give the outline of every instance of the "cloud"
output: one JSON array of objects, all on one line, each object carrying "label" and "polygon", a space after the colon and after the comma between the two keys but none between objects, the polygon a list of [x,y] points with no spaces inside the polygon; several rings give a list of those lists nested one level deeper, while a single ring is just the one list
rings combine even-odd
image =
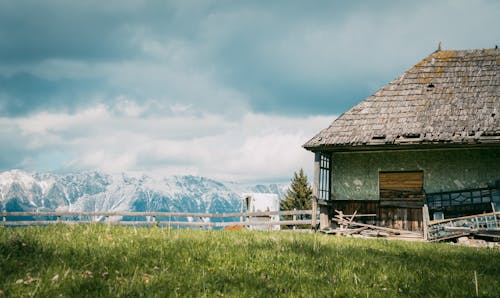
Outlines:
[{"label": "cloud", "polygon": [[141,103],[148,101],[169,107],[178,103],[191,106],[193,112],[233,115],[248,111],[256,113],[305,116],[323,114],[341,113],[433,51],[441,40],[445,48],[491,48],[500,37],[499,26],[500,3],[492,1],[423,1],[402,3],[394,1],[363,2],[359,1],[318,1],[313,4],[293,1],[254,2],[209,1],[190,3],[183,1],[107,1],[105,5],[98,1],[70,2],[56,0],[23,2],[9,0],[0,2],[0,54],[1,114],[16,116],[47,110],[72,110],[98,103],[113,104],[113,100],[122,95]]},{"label": "cloud", "polygon": [[101,169],[108,171],[150,171],[197,174],[232,179],[284,179],[299,167],[312,167],[312,155],[299,147],[340,114],[396,77],[433,51],[441,40],[445,49],[492,48],[500,38],[500,2],[483,0],[416,1],[410,2],[388,1],[245,1],[139,1],[125,0],[68,2],[59,0],[33,1],[0,0],[0,139],[5,145],[0,147],[0,169],[14,168],[57,170]]},{"label": "cloud", "polygon": [[101,82],[93,79],[80,79],[76,80],[70,79],[65,79],[51,80],[39,77],[30,73],[22,72],[18,72],[10,76],[4,76],[0,75],[0,115],[9,116],[16,116],[29,114],[29,113],[43,110],[47,111],[56,110],[70,110],[74,111],[80,107],[85,107],[96,102],[98,98],[92,98],[100,93],[98,89],[102,88]]},{"label": "cloud", "polygon": [[[223,45],[213,50],[214,54],[227,69],[224,78],[231,86],[236,86],[245,93],[256,95],[250,103],[253,110],[265,113],[269,111],[285,114],[306,114],[341,113],[391,80],[436,49],[440,40],[447,49],[492,48],[494,40],[498,40],[500,33],[490,28],[500,27],[500,20],[496,17],[500,11],[500,4],[486,1],[471,2],[463,1],[424,1],[401,3],[385,1],[342,4],[334,1],[313,11],[305,7],[273,13],[260,6],[252,11],[229,11],[224,15],[214,19],[213,25],[205,27],[207,31],[212,32],[211,28],[221,28],[216,37],[223,36],[215,45]],[[257,25],[248,19],[259,20]]]},{"label": "cloud", "polygon": [[[30,169],[46,169],[48,162],[52,161],[52,169],[60,171],[87,170],[100,170],[111,173],[133,171],[155,173],[167,175],[194,174],[229,180],[265,181],[274,180],[286,181],[300,166],[311,172],[312,154],[301,148],[302,144],[315,133],[330,122],[333,116],[293,117],[248,113],[235,118],[225,118],[215,114],[191,115],[183,113],[166,117],[155,115],[144,116],[137,112],[146,109],[121,103],[111,107],[101,105],[74,113],[49,113],[45,112],[14,119],[0,118],[3,129],[0,133],[1,139],[10,138],[13,143],[3,147],[6,152],[17,152],[10,158],[10,162],[1,161],[0,168],[20,167]],[[126,113],[122,111],[124,104]]]}]

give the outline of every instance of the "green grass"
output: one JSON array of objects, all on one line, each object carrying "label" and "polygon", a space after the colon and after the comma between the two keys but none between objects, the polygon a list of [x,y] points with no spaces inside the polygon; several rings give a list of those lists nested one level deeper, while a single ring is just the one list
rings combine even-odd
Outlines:
[{"label": "green grass", "polygon": [[471,248],[440,244],[345,238],[324,235],[287,232],[213,231],[175,230],[155,228],[107,227],[103,224],[87,225],[16,228],[0,228],[0,296],[16,297],[20,296],[63,297],[86,296],[90,297],[111,296],[129,297],[142,296],[182,296],[197,297],[234,296],[257,297],[287,296],[298,297],[382,297],[401,296],[424,297],[475,297],[474,274],[476,270],[480,296],[494,297],[500,295],[500,250]]}]

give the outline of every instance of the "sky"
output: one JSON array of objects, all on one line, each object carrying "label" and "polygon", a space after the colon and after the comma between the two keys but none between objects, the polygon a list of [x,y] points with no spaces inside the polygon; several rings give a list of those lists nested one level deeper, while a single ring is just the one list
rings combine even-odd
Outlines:
[{"label": "sky", "polygon": [[441,41],[443,49],[464,49],[491,48],[500,43],[500,1],[487,0],[413,1],[204,1],[189,0],[169,1],[92,0],[84,1],[47,0],[42,1],[0,0],[0,171],[19,169],[34,171],[67,172],[100,170],[109,173],[134,172],[155,175],[198,175],[229,181],[277,182],[290,180],[294,171],[303,168],[311,176],[314,155],[300,147],[339,115],[395,78],[435,50]]}]

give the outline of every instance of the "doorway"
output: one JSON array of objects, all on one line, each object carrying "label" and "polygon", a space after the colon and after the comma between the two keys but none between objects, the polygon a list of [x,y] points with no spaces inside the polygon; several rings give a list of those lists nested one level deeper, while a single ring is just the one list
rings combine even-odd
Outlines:
[{"label": "doorway", "polygon": [[401,171],[399,172],[379,172],[379,183],[380,207],[378,213],[378,217],[384,225],[399,229],[414,230],[422,230],[422,210],[424,195],[423,185],[424,181],[423,171]]}]

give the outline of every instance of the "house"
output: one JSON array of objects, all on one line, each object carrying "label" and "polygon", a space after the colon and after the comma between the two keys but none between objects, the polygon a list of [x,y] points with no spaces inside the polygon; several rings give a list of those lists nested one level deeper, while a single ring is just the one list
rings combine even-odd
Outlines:
[{"label": "house", "polygon": [[[245,202],[245,207],[247,212],[259,212],[280,211],[280,203],[279,198],[277,194],[269,193],[248,193],[242,195],[242,203]],[[249,224],[249,229],[254,230],[280,230],[280,225],[263,225],[263,223],[276,222],[280,221],[279,215],[278,214],[274,215],[265,215],[249,217],[247,220]]]},{"label": "house", "polygon": [[479,50],[438,50],[419,62],[397,78],[341,115],[328,127],[322,130],[302,146],[315,154],[314,190],[320,209],[320,228],[330,226],[333,210],[341,210],[346,214],[373,214],[363,219],[379,225],[417,231],[422,230],[422,206],[428,206],[430,219],[447,218],[500,210],[500,50],[496,48]]}]

